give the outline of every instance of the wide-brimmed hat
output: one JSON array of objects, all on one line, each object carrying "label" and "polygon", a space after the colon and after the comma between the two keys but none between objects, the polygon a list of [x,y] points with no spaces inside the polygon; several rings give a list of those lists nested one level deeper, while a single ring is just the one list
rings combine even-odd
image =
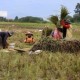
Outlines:
[{"label": "wide-brimmed hat", "polygon": [[29,31],[26,33],[24,34],[26,35],[33,35],[33,33]]}]

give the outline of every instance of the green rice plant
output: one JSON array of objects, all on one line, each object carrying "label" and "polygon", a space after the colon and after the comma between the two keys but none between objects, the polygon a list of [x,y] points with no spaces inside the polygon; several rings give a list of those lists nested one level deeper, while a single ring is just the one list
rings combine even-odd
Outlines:
[{"label": "green rice plant", "polygon": [[69,13],[66,7],[64,6],[61,7],[61,12],[60,16],[61,20],[65,19],[65,18]]},{"label": "green rice plant", "polygon": [[51,15],[51,17],[49,19],[51,22],[57,26],[59,19],[58,21],[58,16]]},{"label": "green rice plant", "polygon": [[[80,24],[76,24],[78,23],[74,24],[73,23],[73,28],[78,29],[78,31],[76,30],[73,35],[73,37],[76,37],[76,41],[71,42],[69,41],[54,41],[52,37],[52,39],[48,37],[44,38],[45,39],[40,39],[41,37],[41,32],[38,32],[40,31],[34,33],[36,39],[39,39],[35,41],[37,41],[39,40],[38,44],[34,50],[39,49],[43,49],[45,50],[41,52],[43,53],[37,54],[28,54],[27,52],[21,53],[23,54],[22,56],[20,52],[15,51],[5,52],[1,52],[0,50],[0,80],[80,80],[80,54],[78,54],[78,50],[80,50],[79,48],[80,44],[80,33],[79,28]],[[16,43],[15,47],[24,48],[28,47],[32,47],[34,45],[28,45],[23,42],[24,38],[25,40],[24,30],[24,28],[26,32],[27,28],[27,23],[23,23],[26,25],[24,27],[22,23],[18,23],[21,26],[16,27],[17,23],[15,25],[15,27],[9,27],[11,26],[7,23],[9,25],[0,25],[0,27],[2,30],[6,30],[8,29],[13,30],[13,28],[16,32],[13,37],[9,38],[9,40],[7,40],[11,43],[12,42]],[[70,52],[65,52],[69,50],[69,51],[76,50],[73,54],[68,53]],[[39,23],[39,26],[42,26],[43,29],[45,25],[40,25]],[[35,28],[36,27],[36,24],[34,24],[33,28]],[[35,30],[30,28],[30,29],[27,30],[31,30],[33,31]],[[61,51],[66,50],[63,52],[59,52],[60,49]],[[38,38],[37,38],[37,34],[38,34]],[[53,51],[52,53],[51,51],[52,49]],[[50,24],[45,24],[48,25],[50,25]],[[53,24],[51,24],[51,25],[53,26]],[[78,38],[79,40],[79,41],[77,40]],[[50,51],[46,51],[49,50],[51,50]],[[10,23],[13,24],[15,23]],[[44,46],[41,45],[43,44]],[[60,44],[61,46],[58,45]],[[70,47],[71,44],[71,49]],[[59,47],[54,47],[57,46]],[[38,23],[37,25],[38,27]],[[77,55],[76,54],[77,51]],[[76,47],[73,47],[74,46]],[[66,47],[68,48],[65,48]]]},{"label": "green rice plant", "polygon": [[77,57],[75,54],[70,54],[57,52],[53,54],[52,52],[44,51],[40,54],[36,55],[37,54],[33,54],[27,55],[29,54],[25,53],[22,55],[19,54],[21,53],[15,52],[5,54],[7,53],[0,53],[0,79],[3,80],[12,80],[10,79],[14,80],[12,79],[19,80],[38,80],[40,79],[45,80],[49,80],[53,79],[52,80],[56,79],[63,80],[79,80],[80,78],[79,74],[80,72],[80,55],[79,53]]}]

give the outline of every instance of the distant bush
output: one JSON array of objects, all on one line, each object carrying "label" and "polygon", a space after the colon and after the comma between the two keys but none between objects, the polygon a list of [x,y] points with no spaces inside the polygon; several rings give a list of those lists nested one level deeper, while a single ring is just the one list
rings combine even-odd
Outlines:
[{"label": "distant bush", "polygon": [[47,22],[42,19],[44,18],[37,17],[27,16],[25,17],[19,18],[18,21],[21,22],[26,22],[39,23],[43,23]]}]

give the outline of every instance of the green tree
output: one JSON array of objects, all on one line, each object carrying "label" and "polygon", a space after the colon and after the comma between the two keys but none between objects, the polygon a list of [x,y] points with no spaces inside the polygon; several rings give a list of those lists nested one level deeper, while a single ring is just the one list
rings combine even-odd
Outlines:
[{"label": "green tree", "polygon": [[42,22],[40,23],[44,22],[43,18],[38,17],[26,16],[27,17],[23,17],[18,20],[21,22],[31,22],[35,23],[38,22],[36,23]]},{"label": "green tree", "polygon": [[16,16],[14,20],[14,21],[18,21],[18,16]]},{"label": "green tree", "polygon": [[7,21],[7,19],[3,17],[0,17],[0,21],[3,22]]},{"label": "green tree", "polygon": [[75,5],[75,11],[74,9],[75,15],[74,13],[73,18],[74,22],[80,22],[80,3],[77,3],[76,7]]},{"label": "green tree", "polygon": [[76,11],[74,12],[80,15],[80,3],[77,3],[77,4],[74,11]]},{"label": "green tree", "polygon": [[80,15],[78,14],[74,14],[73,17],[73,21],[76,22],[80,22]]}]

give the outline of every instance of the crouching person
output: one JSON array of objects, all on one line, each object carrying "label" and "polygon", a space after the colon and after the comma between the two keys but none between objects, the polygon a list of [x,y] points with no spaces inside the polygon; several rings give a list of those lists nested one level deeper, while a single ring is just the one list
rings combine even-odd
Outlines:
[{"label": "crouching person", "polygon": [[12,36],[14,33],[15,32],[0,32],[0,46],[4,47],[3,48],[3,49],[8,48],[9,43],[8,45],[7,41],[7,38]]},{"label": "crouching person", "polygon": [[58,40],[62,39],[62,34],[57,27],[56,29],[55,27],[54,32],[51,33],[53,38],[53,39]]},{"label": "crouching person", "polygon": [[33,34],[30,32],[29,32],[24,35],[26,35],[26,39],[23,41],[26,43],[34,43],[35,41],[33,37]]}]

